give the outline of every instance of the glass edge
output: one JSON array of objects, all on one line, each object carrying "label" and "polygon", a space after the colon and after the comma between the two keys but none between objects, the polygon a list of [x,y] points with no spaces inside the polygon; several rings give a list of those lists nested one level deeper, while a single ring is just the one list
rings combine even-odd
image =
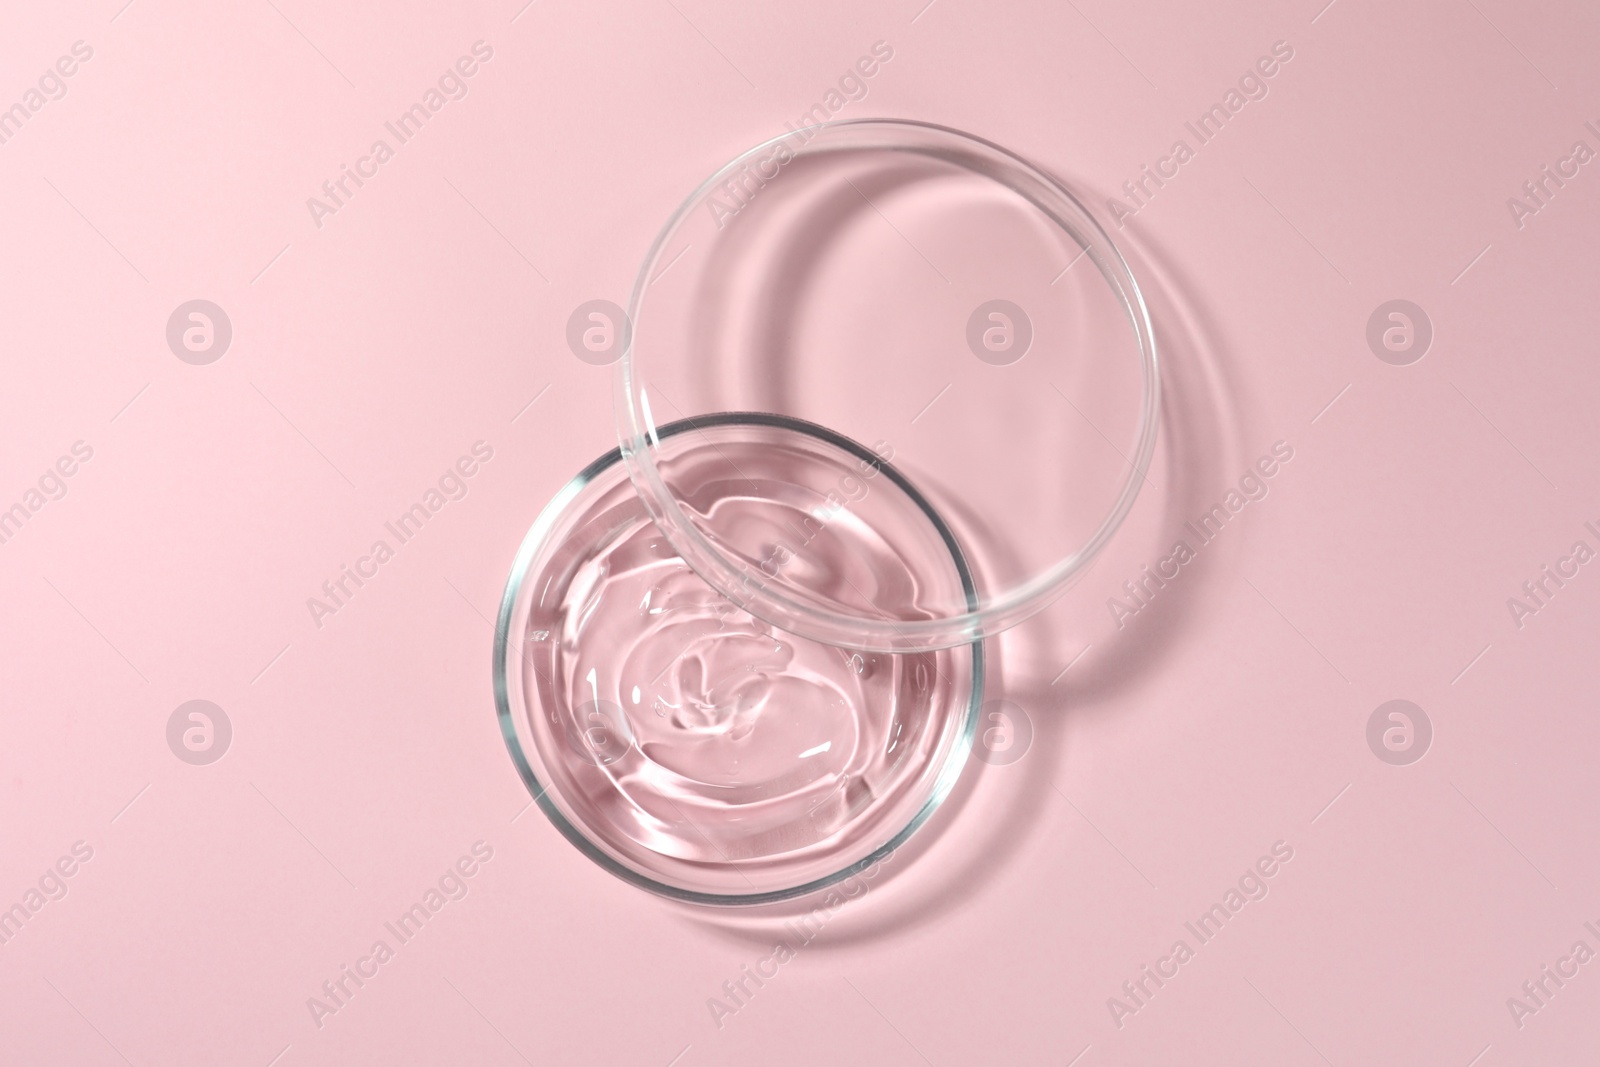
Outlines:
[{"label": "glass edge", "polygon": [[[882,861],[907,841],[945,801],[968,763],[986,686],[986,659],[981,640],[971,641],[972,677],[967,713],[927,800],[900,831],[870,854],[839,871],[794,887],[748,894],[713,894],[689,890],[652,879],[617,860],[582,833],[548,797],[520,743],[511,707],[506,665],[516,604],[532,562],[567,507],[596,476],[622,459],[624,450],[619,446],[592,462],[564,485],[541,511],[518,548],[501,600],[494,633],[492,670],[497,722],[519,776],[551,823],[576,848],[603,869],[626,882],[660,896],[691,904],[722,907],[752,907],[797,899],[837,884]],[[678,421],[658,428],[661,438],[707,425],[758,424],[781,426],[812,435],[881,464],[881,460],[858,443],[817,424],[769,413],[722,413]],[[921,494],[894,470],[897,483],[926,514],[951,551],[970,605],[976,603],[976,592],[966,560],[946,523]]]},{"label": "glass edge", "polygon": [[[1090,255],[1125,311],[1138,343],[1142,381],[1140,427],[1127,477],[1116,501],[1089,539],[1073,553],[984,608],[969,599],[969,612],[930,620],[888,622],[816,608],[763,584],[738,593],[746,574],[727,560],[686,518],[649,454],[648,436],[661,430],[641,421],[640,405],[634,402],[638,382],[632,358],[638,331],[631,329],[615,377],[614,407],[623,461],[648,512],[686,562],[717,591],[757,617],[800,636],[865,651],[893,653],[955,647],[999,633],[1046,608],[1093,562],[1132,509],[1149,469],[1159,433],[1160,367],[1153,327],[1141,289],[1119,246],[1084,203],[1053,174],[1005,147],[966,131],[914,119],[856,118],[796,128],[751,147],[718,168],[683,201],[657,233],[636,275],[627,310],[630,323],[635,320],[655,262],[681,221],[720,180],[754,155],[801,134],[846,127],[903,127],[946,135],[977,144],[1001,155],[1075,207],[1112,257],[1109,264],[1098,255]],[[1077,241],[1080,236],[1047,211]]]}]

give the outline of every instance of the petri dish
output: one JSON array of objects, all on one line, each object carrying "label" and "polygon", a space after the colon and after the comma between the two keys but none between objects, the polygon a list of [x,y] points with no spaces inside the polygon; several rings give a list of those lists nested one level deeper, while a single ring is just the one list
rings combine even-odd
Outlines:
[{"label": "petri dish", "polygon": [[[707,585],[667,543],[634,489],[617,449],[593,462],[561,490],[534,522],[515,559],[497,619],[493,668],[498,719],[514,764],[539,806],[567,839],[612,874],[665,896],[702,904],[761,904],[808,894],[859,872],[904,842],[934,812],[956,782],[970,751],[985,681],[980,643],[905,653],[857,652],[789,634],[751,615]],[[821,426],[767,413],[725,413],[656,427],[657,460],[691,501],[718,501],[727,518],[768,539],[837,512],[812,553],[834,559],[830,572],[878,588],[885,603],[910,604],[921,593],[976,600],[972,577],[951,530],[901,472],[870,449]]]},{"label": "petri dish", "polygon": [[[1134,504],[1155,448],[1160,396],[1154,335],[1137,283],[1109,234],[1059,180],[1015,153],[962,131],[911,121],[864,118],[794,130],[744,152],[709,176],[674,212],[643,259],[627,308],[631,335],[619,362],[615,407],[623,460],[647,512],[677,555],[710,586],[748,613],[790,634],[862,651],[901,652],[957,647],[1001,631],[1045,607],[1091,564]],[[972,572],[972,590],[935,585],[909,590],[883,566],[862,564],[869,581],[845,573],[824,521],[817,518],[788,527],[750,520],[756,508],[735,479],[720,483],[730,498],[711,496],[691,471],[671,464],[662,424],[701,420],[727,410],[771,414],[827,426],[895,464],[950,527]],[[942,550],[929,543],[894,545],[899,554]]]}]

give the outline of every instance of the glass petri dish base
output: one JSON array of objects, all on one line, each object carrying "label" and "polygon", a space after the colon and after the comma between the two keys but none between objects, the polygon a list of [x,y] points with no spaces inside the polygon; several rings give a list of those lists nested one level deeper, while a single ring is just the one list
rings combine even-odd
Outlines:
[{"label": "glass petri dish base", "polygon": [[[931,815],[953,786],[968,757],[983,687],[983,651],[978,643],[907,653],[859,652],[788,634],[746,613],[690,569],[657,529],[615,450],[595,461],[557,494],[528,532],[509,577],[496,628],[493,681],[502,733],[522,778],[542,810],[573,844],[611,873],[665,896],[706,904],[758,904],[800,896],[851,876],[899,846]],[[767,414],[721,413],[664,425],[656,431],[656,454],[692,506],[702,501],[748,550],[758,569],[811,568],[800,580],[918,617],[921,602],[975,597],[972,576],[945,522],[897,469],[878,452],[809,422]]]}]

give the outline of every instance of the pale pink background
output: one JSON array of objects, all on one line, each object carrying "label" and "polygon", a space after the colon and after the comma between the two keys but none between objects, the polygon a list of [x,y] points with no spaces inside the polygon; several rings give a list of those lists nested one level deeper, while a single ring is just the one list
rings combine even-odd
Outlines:
[{"label": "pale pink background", "polygon": [[[0,106],[8,106],[79,39],[95,54],[1,151],[0,506],[10,506],[80,438],[95,455],[0,551],[5,742],[0,752],[0,907],[9,906],[80,839],[95,854],[0,952],[0,1061],[21,1064],[720,1064],[1575,1063],[1600,1043],[1600,963],[1590,963],[1519,1030],[1505,1001],[1600,922],[1595,648],[1600,568],[1588,567],[1519,631],[1505,601],[1600,519],[1594,320],[1600,165],[1591,164],[1519,231],[1505,201],[1600,122],[1600,16],[1591,5],[1479,0],[1180,3],[724,3],[699,0],[439,4],[101,1],[8,8],[0,28]],[[1109,556],[1060,608],[1007,636],[1005,695],[1028,711],[1036,737],[1023,760],[976,774],[929,834],[719,1029],[706,1003],[784,935],[773,920],[677,908],[620,883],[581,858],[528,803],[492,720],[488,624],[522,532],[554,489],[613,442],[609,370],[579,363],[562,341],[568,313],[589,298],[621,300],[655,227],[706,171],[800,115],[878,39],[897,54],[842,116],[909,116],[968,128],[1026,153],[1104,202],[1279,39],[1296,51],[1270,87],[1123,229],[1172,355],[1172,410],[1150,490]],[[1103,602],[1280,438],[1296,456],[1181,580],[1120,632]],[[304,602],[480,438],[495,458],[340,614],[315,628]],[[495,55],[440,114],[319,230],[304,203],[479,38]],[[1119,1029],[1106,1003],[1277,840],[1295,850],[1270,887]],[[478,839],[495,853],[454,902],[319,1029],[305,1004]],[[1420,363],[1393,368],[1367,350],[1364,324],[1380,302],[1403,296],[1427,309],[1436,337]],[[164,341],[168,314],[192,297],[216,301],[232,317],[233,347],[209,367],[179,362]],[[180,763],[164,739],[172,709],[199,697],[223,706],[235,729],[230,751],[210,767]],[[1394,697],[1422,705],[1436,733],[1420,763],[1389,767],[1366,747],[1367,716]]]}]

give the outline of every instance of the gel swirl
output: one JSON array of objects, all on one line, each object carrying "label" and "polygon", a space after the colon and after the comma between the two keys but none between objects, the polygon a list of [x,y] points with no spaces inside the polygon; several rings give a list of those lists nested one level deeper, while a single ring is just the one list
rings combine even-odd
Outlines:
[{"label": "gel swirl", "polygon": [[790,851],[832,837],[892,786],[898,764],[939,733],[929,723],[936,704],[936,654],[905,656],[854,653],[776,632],[716,594],[677,557],[652,525],[645,521],[579,566],[566,590],[554,650],[565,720],[562,729],[574,755],[590,765],[611,789],[611,816],[653,850],[693,860],[730,860]]},{"label": "gel swirl", "polygon": [[[725,901],[767,897],[826,880],[911,831],[942,797],[963,764],[981,693],[981,651],[977,645],[905,654],[862,653],[794,636],[750,616],[694,573],[658,531],[613,452],[574,480],[529,535],[533,549],[510,610],[527,605],[504,649],[506,670],[519,676],[509,695],[526,713],[514,719],[513,752],[529,755],[527,782],[558,828],[600,862],[662,886]],[[732,414],[663,428],[663,465],[692,512],[758,573],[772,567],[834,597],[847,593],[886,618],[926,618],[923,596],[947,597],[969,578],[932,510],[864,448],[810,424]]]}]

